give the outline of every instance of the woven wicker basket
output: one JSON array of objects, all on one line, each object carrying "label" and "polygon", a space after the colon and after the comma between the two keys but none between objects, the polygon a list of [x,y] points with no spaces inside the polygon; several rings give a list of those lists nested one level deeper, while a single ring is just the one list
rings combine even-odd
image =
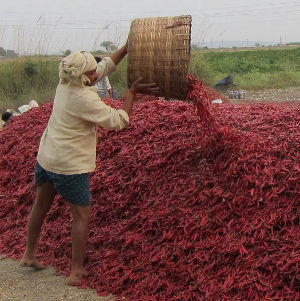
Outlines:
[{"label": "woven wicker basket", "polygon": [[160,96],[179,99],[185,99],[187,94],[187,82],[190,60],[191,21],[191,16],[188,15],[184,16],[147,18],[141,19],[135,19],[132,21],[128,40],[128,57],[127,74],[128,86],[130,87],[133,81],[142,76],[144,82],[154,82],[158,84],[160,88]]}]

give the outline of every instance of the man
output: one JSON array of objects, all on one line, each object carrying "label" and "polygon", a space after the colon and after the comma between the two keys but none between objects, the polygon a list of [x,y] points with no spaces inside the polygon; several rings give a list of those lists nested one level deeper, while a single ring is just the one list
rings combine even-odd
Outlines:
[{"label": "man", "polygon": [[88,236],[88,227],[91,208],[90,204],[89,173],[95,169],[97,130],[98,125],[108,129],[121,130],[129,124],[129,117],[135,98],[136,92],[154,94],[158,94],[158,87],[153,83],[141,84],[141,77],[133,83],[120,109],[115,109],[102,102],[97,93],[94,84],[100,79],[115,70],[115,67],[127,53],[127,43],[108,58],[104,58],[98,65],[92,54],[84,51],[72,53],[61,61],[59,68],[59,75],[60,81],[57,87],[52,113],[47,126],[41,138],[35,170],[35,183],[37,190],[35,202],[30,214],[27,229],[27,235],[26,248],[21,262],[21,266],[27,266],[42,270],[43,266],[36,260],[35,253],[36,247],[44,219],[52,204],[54,198],[57,192],[68,202],[73,219],[71,236],[72,240],[72,257],[71,272],[67,280],[68,285],[79,285],[84,275],[84,258]]},{"label": "man", "polygon": [[[101,98],[105,98],[109,97],[112,98],[112,88],[109,81],[108,76],[104,76],[102,79],[95,84],[96,89],[98,94]],[[95,58],[98,64],[100,62],[103,60],[99,57],[95,57]]]}]

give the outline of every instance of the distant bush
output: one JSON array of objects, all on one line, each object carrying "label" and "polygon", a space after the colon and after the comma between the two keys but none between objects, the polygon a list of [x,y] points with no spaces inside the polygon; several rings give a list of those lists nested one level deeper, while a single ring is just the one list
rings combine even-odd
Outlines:
[{"label": "distant bush", "polygon": [[44,102],[52,100],[54,95],[56,86],[58,82],[58,60],[49,59],[48,57],[18,57],[20,58],[9,60],[1,60],[0,77],[0,109],[2,110],[7,107],[17,108],[19,106],[28,102],[29,100],[34,99],[40,102]]},{"label": "distant bush", "polygon": [[204,54],[202,53],[200,49],[197,49],[191,52],[190,71],[193,74],[200,80],[204,82],[207,85],[212,85],[214,80],[214,71],[211,67],[209,63],[206,59]]},{"label": "distant bush", "polygon": [[116,90],[119,96],[121,96],[125,94],[128,89],[127,82],[127,59],[126,57],[122,60],[121,60],[117,67],[116,71],[109,75],[109,79],[112,87]]}]

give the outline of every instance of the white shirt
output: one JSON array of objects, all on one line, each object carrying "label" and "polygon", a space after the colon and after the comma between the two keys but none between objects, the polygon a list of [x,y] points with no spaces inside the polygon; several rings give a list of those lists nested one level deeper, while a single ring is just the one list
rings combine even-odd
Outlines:
[{"label": "white shirt", "polygon": [[111,89],[111,86],[109,80],[107,76],[103,77],[100,81],[96,83],[95,88],[96,86],[97,92],[98,92],[102,95],[106,95],[107,91]]},{"label": "white shirt", "polygon": [[[95,87],[75,85],[69,83],[67,84],[59,84],[56,91],[52,113],[47,126],[42,136],[40,143],[37,160],[42,167],[48,171],[60,174],[78,174],[90,172],[95,169],[97,134],[97,125],[113,130],[120,130],[127,126],[129,122],[129,115],[122,109],[117,110],[105,104],[98,95]],[[105,58],[98,64],[97,71],[101,77],[110,73],[115,69],[115,65],[110,58]]]}]

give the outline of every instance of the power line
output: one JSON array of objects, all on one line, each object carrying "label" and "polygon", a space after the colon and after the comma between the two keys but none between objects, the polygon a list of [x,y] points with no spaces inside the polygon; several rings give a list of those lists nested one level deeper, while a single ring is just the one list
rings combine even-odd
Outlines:
[{"label": "power line", "polygon": [[[71,29],[80,30],[78,29],[86,30],[101,29],[101,25],[103,27],[107,25],[107,23],[113,24],[115,26],[120,26],[117,22],[123,22],[127,23],[132,21],[132,19],[124,20],[113,21],[111,20],[101,20],[101,22],[97,21],[91,21],[87,22],[83,21],[71,22],[61,22],[58,24],[53,23],[19,24],[7,24],[9,23],[0,24],[0,26],[13,27],[17,27],[22,26],[26,27],[47,26],[57,26],[68,25],[63,28],[55,28],[58,30],[66,30]],[[210,18],[239,17],[249,16],[252,13],[248,12],[236,12],[238,13],[222,14],[215,14],[210,16],[206,15],[204,16],[198,15],[194,15],[192,21],[193,24],[196,24],[198,19],[196,17],[209,19]],[[293,19],[289,18],[287,19],[276,19],[268,20],[264,19],[260,21],[257,20],[253,21],[248,21],[244,19],[240,22],[234,21],[230,18],[230,23],[246,24],[249,23],[279,21],[289,21]],[[290,13],[299,13],[300,9],[284,11],[280,11],[272,12],[277,14]],[[90,25],[96,24],[99,25],[95,27],[93,26],[80,26],[83,24],[90,23]],[[228,24],[225,22],[217,22],[220,24]],[[295,19],[299,20],[299,18],[295,18]],[[125,26],[121,26],[122,27],[125,28]],[[68,26],[73,25],[75,26]]]},{"label": "power line", "polygon": [[[281,2],[277,4],[276,3],[266,4],[262,3],[253,5],[227,6],[223,7],[207,8],[193,8],[192,10],[182,9],[155,10],[148,10],[147,13],[150,14],[156,13],[161,15],[164,11],[170,14],[170,12],[179,13],[183,12],[186,13],[190,11],[191,13],[200,12],[205,15],[212,17],[216,15],[221,16],[234,16],[234,15],[246,12],[252,12],[261,11],[267,9],[275,10],[282,8],[291,8],[300,7],[299,2]],[[95,13],[97,17],[97,21],[87,21],[86,19],[78,22],[90,23],[101,22],[103,23],[103,19],[99,19],[99,15],[97,11]],[[118,17],[118,21],[125,21],[127,22],[133,20],[126,18],[122,20]],[[78,13],[72,13],[72,18],[77,15],[80,15],[82,18],[82,12]],[[140,11],[131,11],[131,15],[140,14]],[[13,15],[14,14],[19,14],[16,12],[4,12],[5,15],[9,13]],[[113,13],[106,13],[105,16],[112,15],[116,16],[115,12]],[[47,12],[47,15],[53,15],[53,14],[57,15],[57,13]],[[223,10],[230,10],[230,13],[225,11]],[[222,11],[224,13],[218,13],[218,11]],[[91,17],[93,13],[89,13]],[[111,19],[104,21],[111,21]],[[144,10],[142,14],[145,14]],[[72,23],[77,23],[73,21]],[[117,15],[120,16],[120,14]]]}]

